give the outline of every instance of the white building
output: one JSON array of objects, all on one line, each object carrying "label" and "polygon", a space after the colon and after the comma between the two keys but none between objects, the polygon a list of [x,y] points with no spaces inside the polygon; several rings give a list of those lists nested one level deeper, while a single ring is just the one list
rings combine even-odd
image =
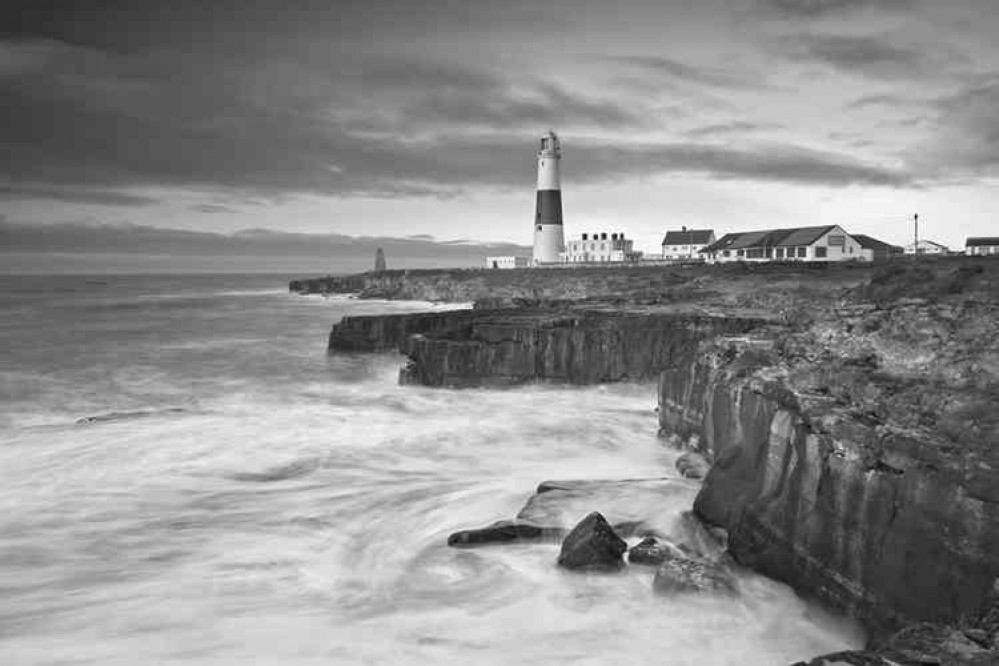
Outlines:
[{"label": "white building", "polygon": [[598,263],[636,261],[641,258],[641,252],[634,251],[634,241],[625,238],[624,233],[613,233],[609,234],[604,233],[584,234],[578,239],[568,241],[565,251],[562,255],[562,260],[567,263]]},{"label": "white building", "polygon": [[683,227],[678,231],[667,231],[662,242],[662,255],[663,259],[681,260],[685,259],[702,260],[704,255],[699,254],[703,248],[715,242],[716,238],[713,229],[689,229]]},{"label": "white building", "polygon": [[969,237],[966,241],[966,246],[965,250],[967,255],[978,256],[999,256],[999,237]]},{"label": "white building", "polygon": [[908,255],[916,254],[921,255],[945,255],[949,253],[948,247],[930,240],[920,239],[918,242],[918,247],[914,244],[909,244],[905,246],[904,253]]},{"label": "white building", "polygon": [[860,260],[862,256],[860,243],[837,225],[743,232],[727,234],[701,251],[708,261],[715,262],[749,261],[753,262],[784,261],[823,262],[827,261]]},{"label": "white building", "polygon": [[486,258],[485,264],[487,268],[504,269],[525,268],[530,266],[531,261],[529,257],[513,256],[490,256]]}]

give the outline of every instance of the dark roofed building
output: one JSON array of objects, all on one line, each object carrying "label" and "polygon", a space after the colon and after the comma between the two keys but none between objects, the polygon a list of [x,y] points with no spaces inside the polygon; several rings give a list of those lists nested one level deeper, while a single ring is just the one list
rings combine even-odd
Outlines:
[{"label": "dark roofed building", "polygon": [[740,261],[839,261],[853,259],[862,259],[860,244],[836,224],[821,226],[729,233],[700,251],[708,260],[717,262]]},{"label": "dark roofed building", "polygon": [[982,256],[986,255],[995,256],[999,255],[999,237],[969,237],[966,241],[965,252],[969,255]]},{"label": "dark roofed building", "polygon": [[890,257],[904,254],[904,248],[901,246],[894,246],[869,236],[862,234],[853,234],[853,238],[860,244],[862,258],[866,260],[873,261],[886,259]]},{"label": "dark roofed building", "polygon": [[714,231],[710,229],[688,229],[684,227],[679,230],[666,232],[662,242],[662,255],[664,259],[702,259],[703,255],[699,254],[702,249],[715,241]]}]

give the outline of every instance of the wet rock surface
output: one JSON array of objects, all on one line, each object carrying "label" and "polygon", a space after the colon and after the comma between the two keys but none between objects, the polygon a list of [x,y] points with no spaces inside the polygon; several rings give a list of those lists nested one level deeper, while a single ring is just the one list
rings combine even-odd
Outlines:
[{"label": "wet rock surface", "polygon": [[653,589],[657,594],[670,595],[695,592],[707,592],[733,594],[737,593],[737,582],[729,569],[719,562],[692,558],[682,555],[668,558],[657,568],[653,582]]},{"label": "wet rock surface", "polygon": [[667,560],[690,557],[690,553],[682,547],[654,536],[647,536],[638,543],[630,548],[628,552],[628,562],[634,564],[641,564],[658,566]]},{"label": "wet rock surface", "polygon": [[792,666],[836,666],[842,664],[850,666],[995,666],[999,661],[999,651],[984,646],[967,637],[967,632],[948,626],[930,623],[920,623],[906,628],[889,637],[883,645],[865,650],[840,652],[817,657],[807,662],[798,662]]},{"label": "wet rock surface", "polygon": [[563,542],[557,562],[559,566],[574,570],[617,570],[624,566],[622,556],[627,548],[627,543],[617,535],[600,512],[592,512],[573,528]]},{"label": "wet rock surface", "polygon": [[533,541],[555,541],[565,536],[566,530],[558,527],[544,527],[525,522],[505,521],[498,521],[490,525],[482,528],[463,530],[452,533],[447,540],[448,545],[454,547],[467,547],[501,543]]}]

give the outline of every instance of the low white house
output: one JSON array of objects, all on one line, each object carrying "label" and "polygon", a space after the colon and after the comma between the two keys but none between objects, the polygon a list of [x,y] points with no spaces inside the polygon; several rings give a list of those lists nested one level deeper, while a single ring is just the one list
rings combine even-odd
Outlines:
[{"label": "low white house", "polygon": [[915,254],[920,255],[945,255],[949,253],[949,247],[930,240],[920,239],[917,245],[911,243],[905,246],[904,254],[911,255]]},{"label": "low white house", "polygon": [[663,259],[679,260],[688,259],[700,260],[705,257],[699,253],[703,248],[715,242],[716,238],[713,229],[690,229],[683,227],[679,231],[671,230],[666,232],[661,245]]},{"label": "low white house", "polygon": [[624,233],[612,233],[608,236],[606,232],[583,235],[578,239],[569,240],[566,244],[566,251],[560,255],[564,263],[598,263],[636,261],[641,257],[641,252],[634,251],[634,240],[626,239]]},{"label": "low white house", "polygon": [[530,265],[530,258],[518,256],[491,256],[486,258],[486,268],[504,269],[525,268]]},{"label": "low white house", "polygon": [[748,261],[753,262],[782,261],[831,261],[858,260],[862,258],[861,245],[857,240],[837,225],[742,232],[727,234],[700,251],[710,262]]},{"label": "low white house", "polygon": [[967,255],[978,256],[999,256],[999,237],[969,237],[966,241],[965,251]]}]

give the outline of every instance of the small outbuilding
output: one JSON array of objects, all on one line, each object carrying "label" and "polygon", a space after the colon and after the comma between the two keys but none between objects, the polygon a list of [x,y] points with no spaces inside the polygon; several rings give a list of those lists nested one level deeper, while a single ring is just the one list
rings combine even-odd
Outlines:
[{"label": "small outbuilding", "polygon": [[496,269],[505,269],[526,268],[530,266],[531,261],[529,257],[513,256],[488,256],[486,259],[486,267]]},{"label": "small outbuilding", "polygon": [[858,242],[861,248],[861,259],[868,261],[879,261],[902,255],[904,254],[904,247],[892,245],[863,234],[852,234],[853,238]]},{"label": "small outbuilding", "polygon": [[927,239],[920,239],[917,244],[911,243],[905,246],[904,253],[908,255],[945,255],[949,253],[949,248],[946,246]]}]

